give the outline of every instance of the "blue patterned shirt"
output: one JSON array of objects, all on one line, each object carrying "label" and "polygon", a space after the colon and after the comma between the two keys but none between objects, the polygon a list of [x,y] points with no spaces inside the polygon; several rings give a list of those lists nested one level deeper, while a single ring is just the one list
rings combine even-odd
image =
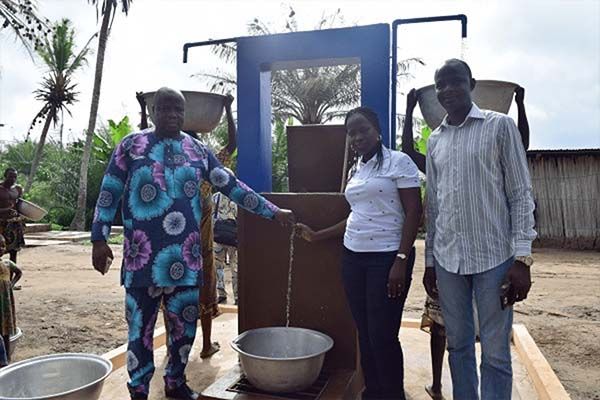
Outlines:
[{"label": "blue patterned shirt", "polygon": [[200,286],[202,282],[202,264],[199,226],[202,214],[200,184],[203,179],[244,209],[267,218],[273,218],[278,208],[226,171],[218,160],[202,143],[183,133],[176,138],[159,138],[151,128],[137,133],[132,133],[121,141],[113,154],[103,179],[93,221],[91,241],[107,240],[121,197],[124,232],[124,246],[121,282],[125,287],[139,287]]}]

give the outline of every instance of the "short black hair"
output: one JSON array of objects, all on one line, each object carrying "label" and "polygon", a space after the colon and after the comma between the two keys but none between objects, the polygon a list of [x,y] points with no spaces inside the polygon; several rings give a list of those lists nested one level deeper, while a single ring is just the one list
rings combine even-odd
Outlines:
[{"label": "short black hair", "polygon": [[17,173],[17,170],[16,169],[12,167],[9,167],[5,169],[4,173],[4,177],[6,177],[10,171]]},{"label": "short black hair", "polygon": [[[471,69],[470,68],[468,64],[464,61],[460,59],[454,58],[453,58],[446,60],[443,65],[452,64],[458,64],[464,67],[467,72],[469,79],[473,78]],[[436,70],[435,75],[436,76],[441,67]]]}]

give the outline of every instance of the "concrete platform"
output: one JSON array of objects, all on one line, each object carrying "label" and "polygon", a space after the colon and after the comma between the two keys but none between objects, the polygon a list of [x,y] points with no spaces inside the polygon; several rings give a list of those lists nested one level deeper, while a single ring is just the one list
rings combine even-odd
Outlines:
[{"label": "concrete platform", "polygon": [[[514,331],[514,343],[512,355],[514,374],[513,400],[570,399],[524,327],[516,325]],[[237,336],[237,314],[225,313],[213,321],[213,339],[221,343],[221,350],[208,360],[200,360],[201,333],[199,328],[196,342],[192,351],[186,372],[190,386],[199,391],[203,390],[237,366],[237,354],[229,347],[229,342]],[[418,329],[418,320],[404,320],[400,335],[405,357],[405,386],[408,400],[430,400],[423,387],[430,382],[431,378],[429,350],[429,335]],[[126,345],[103,355],[114,363],[115,369],[104,385],[101,400],[128,399],[126,384],[128,378],[125,363]],[[166,348],[164,344],[164,327],[155,332],[155,354],[156,370],[151,386],[151,400],[164,399],[162,376],[166,362]],[[451,399],[451,380],[447,363],[444,368],[442,381],[444,394],[447,400]],[[234,311],[232,308],[225,311]]]},{"label": "concrete platform", "polygon": [[24,229],[24,233],[27,234],[41,232],[51,231],[51,226],[50,224],[40,223],[26,223],[26,225]]},{"label": "concrete platform", "polygon": [[[74,242],[88,240],[90,239],[90,232],[82,231],[46,231],[42,232],[37,232],[25,235],[25,241],[35,240],[52,241],[61,241]],[[112,237],[118,236],[122,232],[116,231],[112,231],[110,235]]]},{"label": "concrete platform", "polygon": [[30,234],[25,234],[25,240],[59,240],[73,242],[78,241],[89,240],[90,236],[90,232],[78,231],[49,231],[45,232],[38,232]]},{"label": "concrete platform", "polygon": [[55,245],[68,244],[72,243],[72,241],[64,240],[51,240],[37,239],[33,239],[29,238],[26,234],[25,239],[25,247],[33,247],[48,246]]}]

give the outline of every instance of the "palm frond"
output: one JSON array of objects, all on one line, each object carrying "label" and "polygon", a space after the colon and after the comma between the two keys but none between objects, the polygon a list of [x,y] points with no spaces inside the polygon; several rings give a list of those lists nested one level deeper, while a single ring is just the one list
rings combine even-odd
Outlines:
[{"label": "palm frond", "polygon": [[[271,106],[275,119],[284,119],[293,118],[304,124],[320,124],[338,117],[348,109],[357,106],[360,101],[360,66],[355,64],[346,65],[272,71],[271,79]],[[292,7],[287,6],[284,11],[284,26],[280,29],[276,30],[259,18],[252,19],[248,24],[248,34],[253,35],[266,35],[276,32],[292,32],[298,30],[298,15]],[[236,81],[235,77],[218,70],[213,73],[202,72],[192,75],[211,83],[211,91],[224,92],[235,87]],[[316,26],[316,30],[334,28],[344,25],[344,18],[340,8],[330,13],[323,13]],[[227,62],[235,61],[236,54],[235,44],[214,45],[212,50],[218,57]],[[411,58],[398,62],[399,76],[410,76],[413,65],[424,64],[421,58]]]},{"label": "palm frond", "polygon": [[37,8],[37,1],[33,0],[0,0],[0,32],[6,29],[11,30],[18,40],[32,57],[34,52],[42,45],[46,36],[51,33],[50,22],[48,19],[40,15]]},{"label": "palm frond", "polygon": [[69,107],[76,102],[79,93],[76,89],[77,84],[73,82],[73,76],[75,72],[87,63],[87,57],[89,50],[89,41],[79,53],[75,55],[75,33],[68,19],[63,19],[55,25],[54,32],[51,40],[46,40],[44,45],[38,49],[38,53],[46,66],[47,71],[38,88],[34,91],[35,99],[41,101],[44,105],[34,118],[30,126],[28,133],[43,119],[50,117],[55,126],[59,119],[59,114],[66,112],[71,115]]},{"label": "palm frond", "polygon": [[110,8],[115,11],[121,3],[121,11],[127,15],[133,1],[134,0],[88,0],[88,2],[96,6],[96,15],[97,19],[106,12],[108,5],[107,3],[110,2],[112,7]]},{"label": "palm frond", "polygon": [[218,45],[212,46],[211,50],[213,54],[217,55],[221,59],[228,63],[233,63],[236,59],[236,48],[235,43],[224,43]]}]

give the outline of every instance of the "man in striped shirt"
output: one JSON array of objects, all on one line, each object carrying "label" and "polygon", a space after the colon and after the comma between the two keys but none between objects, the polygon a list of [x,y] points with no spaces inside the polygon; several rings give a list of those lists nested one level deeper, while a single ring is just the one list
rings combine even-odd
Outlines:
[{"label": "man in striped shirt", "polygon": [[447,112],[445,119],[429,138],[427,154],[427,213],[426,268],[424,280],[427,291],[432,297],[439,297],[446,328],[454,399],[479,399],[475,352],[475,334],[472,306],[473,294],[478,308],[482,351],[481,374],[481,399],[510,399],[512,390],[512,373],[510,353],[510,336],[512,321],[512,303],[526,299],[530,287],[531,243],[535,237],[531,185],[526,159],[518,129],[510,117],[494,112],[480,109],[471,101],[471,93],[476,83],[467,64],[459,60],[453,59],[448,61],[435,73],[435,86],[439,102]]}]

